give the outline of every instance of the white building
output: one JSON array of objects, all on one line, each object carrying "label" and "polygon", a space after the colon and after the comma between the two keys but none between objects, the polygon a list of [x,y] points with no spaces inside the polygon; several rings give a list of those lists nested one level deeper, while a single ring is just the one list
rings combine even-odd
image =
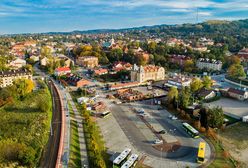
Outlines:
[{"label": "white building", "polygon": [[192,80],[191,78],[188,78],[184,76],[174,76],[174,77],[169,79],[167,82],[166,84],[165,82],[165,86],[172,87],[180,88],[188,86],[186,87],[189,87]]},{"label": "white building", "polygon": [[18,58],[14,59],[16,60],[10,62],[9,65],[9,67],[16,69],[22,68],[22,67],[26,65],[26,60]]},{"label": "white building", "polygon": [[28,79],[32,80],[32,73],[30,71],[26,70],[11,70],[9,71],[1,71],[0,74],[0,86],[1,88],[9,86],[11,86],[16,79],[22,79],[20,78]]},{"label": "white building", "polygon": [[220,71],[222,68],[222,62],[217,60],[211,59],[205,58],[207,59],[201,58],[197,60],[196,66],[200,69],[205,69],[209,70]]},{"label": "white building", "polygon": [[139,66],[135,65],[134,65],[132,70],[131,71],[131,81],[136,81],[142,83],[151,80],[156,81],[160,80],[164,80],[165,76],[165,71],[163,67],[156,66],[154,65],[149,65],[137,67]]}]

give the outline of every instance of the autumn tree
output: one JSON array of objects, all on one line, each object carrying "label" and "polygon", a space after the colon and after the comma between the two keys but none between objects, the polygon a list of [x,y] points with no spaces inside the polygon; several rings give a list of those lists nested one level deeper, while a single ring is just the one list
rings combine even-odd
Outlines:
[{"label": "autumn tree", "polygon": [[243,66],[239,64],[234,64],[230,66],[227,72],[228,73],[228,77],[229,76],[236,79],[246,77],[246,74],[245,74]]},{"label": "autumn tree", "polygon": [[13,87],[17,94],[18,94],[19,98],[23,98],[24,97],[34,89],[34,84],[31,80],[27,79],[18,79],[14,81],[14,83]]},{"label": "autumn tree", "polygon": [[203,87],[203,83],[201,79],[197,78],[193,78],[192,82],[190,84],[191,91],[194,93],[201,89]]},{"label": "autumn tree", "polygon": [[188,72],[192,72],[193,68],[194,68],[194,64],[193,60],[186,60],[184,66],[184,71]]},{"label": "autumn tree", "polygon": [[50,57],[52,54],[52,52],[50,48],[46,46],[43,46],[41,49],[41,56],[42,58],[46,57]]}]

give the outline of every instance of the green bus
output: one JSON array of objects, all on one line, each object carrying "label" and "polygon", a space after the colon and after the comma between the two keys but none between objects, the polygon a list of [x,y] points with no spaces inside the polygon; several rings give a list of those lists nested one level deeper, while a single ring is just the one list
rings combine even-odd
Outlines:
[{"label": "green bus", "polygon": [[197,130],[187,123],[183,123],[183,125],[182,123],[183,127],[185,130],[191,137],[195,138],[199,138],[199,132]]}]

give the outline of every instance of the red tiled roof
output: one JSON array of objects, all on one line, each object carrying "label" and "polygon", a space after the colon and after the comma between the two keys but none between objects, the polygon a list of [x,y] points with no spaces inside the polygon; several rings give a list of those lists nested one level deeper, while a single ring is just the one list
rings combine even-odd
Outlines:
[{"label": "red tiled roof", "polygon": [[107,73],[109,71],[106,69],[97,69],[99,70],[94,70],[94,73],[98,75],[100,74]]},{"label": "red tiled roof", "polygon": [[59,67],[61,68],[57,68],[56,71],[61,72],[66,71],[70,71],[70,68],[68,67]]}]

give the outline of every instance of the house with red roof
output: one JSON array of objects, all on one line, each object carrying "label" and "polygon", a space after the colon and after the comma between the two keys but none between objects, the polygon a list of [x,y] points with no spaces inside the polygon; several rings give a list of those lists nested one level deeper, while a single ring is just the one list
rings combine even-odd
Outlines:
[{"label": "house with red roof", "polygon": [[71,73],[71,71],[69,67],[59,67],[61,68],[56,68],[54,74],[56,76],[67,75],[65,74]]},{"label": "house with red roof", "polygon": [[101,75],[107,74],[108,72],[108,70],[103,68],[99,69],[94,70],[94,75],[100,76]]},{"label": "house with red roof", "polygon": [[131,70],[132,69],[132,65],[129,63],[119,61],[119,62],[114,63],[112,69],[114,70],[112,71],[118,72],[122,70]]}]

